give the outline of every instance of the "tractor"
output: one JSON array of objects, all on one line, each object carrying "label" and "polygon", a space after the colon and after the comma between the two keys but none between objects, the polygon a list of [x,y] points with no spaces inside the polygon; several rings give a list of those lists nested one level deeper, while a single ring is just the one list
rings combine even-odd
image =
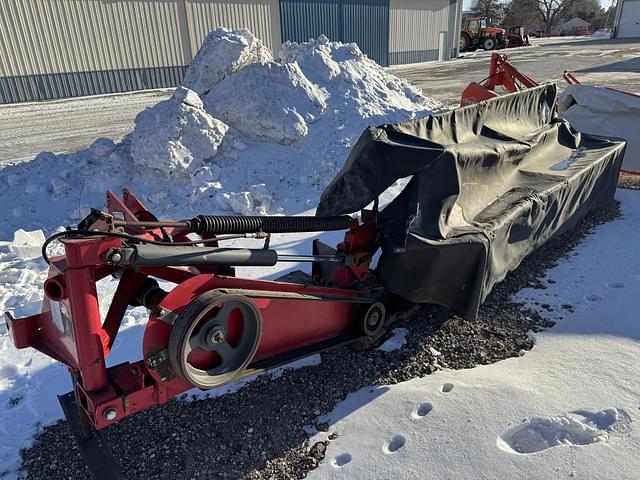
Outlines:
[{"label": "tractor", "polygon": [[480,47],[486,50],[492,50],[502,48],[506,48],[508,44],[508,38],[506,34],[506,30],[498,27],[487,27],[487,18],[483,17],[476,17],[474,18],[468,18],[464,20],[461,33],[459,45],[459,50],[462,52],[476,49]]},{"label": "tractor", "polygon": [[506,33],[508,41],[508,47],[510,48],[526,46],[530,46],[528,34],[525,30],[524,26],[518,25],[520,26],[512,26],[508,28]]}]

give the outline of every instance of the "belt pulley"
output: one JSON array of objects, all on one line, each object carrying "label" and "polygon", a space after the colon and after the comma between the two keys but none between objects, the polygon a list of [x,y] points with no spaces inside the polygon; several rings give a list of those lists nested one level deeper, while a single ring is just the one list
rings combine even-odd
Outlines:
[{"label": "belt pulley", "polygon": [[168,357],[175,373],[191,384],[202,389],[211,389],[232,381],[253,359],[259,344],[262,328],[262,318],[259,310],[249,298],[241,295],[227,294],[213,290],[202,294],[192,301],[177,317],[169,338]]}]

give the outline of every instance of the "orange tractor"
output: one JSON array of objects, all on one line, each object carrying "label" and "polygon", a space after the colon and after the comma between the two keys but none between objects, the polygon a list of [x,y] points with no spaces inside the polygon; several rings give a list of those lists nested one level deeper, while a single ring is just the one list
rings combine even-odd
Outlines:
[{"label": "orange tractor", "polygon": [[506,34],[506,30],[498,27],[493,27],[487,26],[487,18],[482,17],[466,18],[463,23],[459,44],[459,51],[462,52],[476,49],[480,47],[486,50],[491,50],[505,48],[508,46],[508,38]]}]

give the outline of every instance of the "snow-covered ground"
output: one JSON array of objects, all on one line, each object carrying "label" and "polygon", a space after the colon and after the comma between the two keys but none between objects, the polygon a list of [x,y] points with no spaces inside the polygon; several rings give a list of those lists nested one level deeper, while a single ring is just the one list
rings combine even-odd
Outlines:
[{"label": "snow-covered ground", "polygon": [[640,261],[635,240],[640,230],[640,192],[618,190],[617,197],[621,202],[622,218],[597,227],[568,257],[546,273],[546,290],[524,289],[515,298],[558,324],[536,335],[536,346],[523,356],[467,370],[438,372],[430,376],[391,386],[364,389],[349,396],[325,420],[330,423],[329,431],[318,439],[337,433],[337,439],[330,442],[325,461],[308,477],[317,479],[388,478],[473,479],[637,479],[640,468],[640,411],[638,367],[640,363],[640,320],[637,303],[640,292]]},{"label": "snow-covered ground", "polygon": [[163,89],[75,98],[51,101],[0,105],[0,168],[21,162],[31,160],[40,152],[44,150],[56,153],[71,152],[88,147],[96,138],[105,137],[117,140],[131,131],[135,115],[141,110],[170,96],[173,89]]},{"label": "snow-covered ground", "polygon": [[[508,56],[511,63],[520,71],[540,83],[554,81],[562,91],[566,84],[562,78],[564,70],[572,71],[583,83],[608,86],[625,90],[640,92],[640,42],[636,39],[606,39],[586,37],[573,38],[565,37],[553,37],[542,39],[532,39],[532,46],[506,49],[498,52]],[[478,51],[464,53],[461,58],[445,62],[430,62],[395,66],[390,69],[397,76],[405,78],[413,84],[422,88],[431,95],[450,105],[458,105],[463,89],[471,82],[481,82],[488,76],[489,60],[492,52]]]}]

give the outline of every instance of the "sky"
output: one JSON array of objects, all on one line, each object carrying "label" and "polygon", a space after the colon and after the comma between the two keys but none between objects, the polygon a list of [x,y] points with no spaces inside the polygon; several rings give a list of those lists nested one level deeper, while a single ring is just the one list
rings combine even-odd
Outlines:
[{"label": "sky", "polygon": [[[463,10],[470,10],[472,2],[472,0],[463,0]],[[600,4],[605,8],[606,8],[611,5],[611,0],[600,0]]]}]

